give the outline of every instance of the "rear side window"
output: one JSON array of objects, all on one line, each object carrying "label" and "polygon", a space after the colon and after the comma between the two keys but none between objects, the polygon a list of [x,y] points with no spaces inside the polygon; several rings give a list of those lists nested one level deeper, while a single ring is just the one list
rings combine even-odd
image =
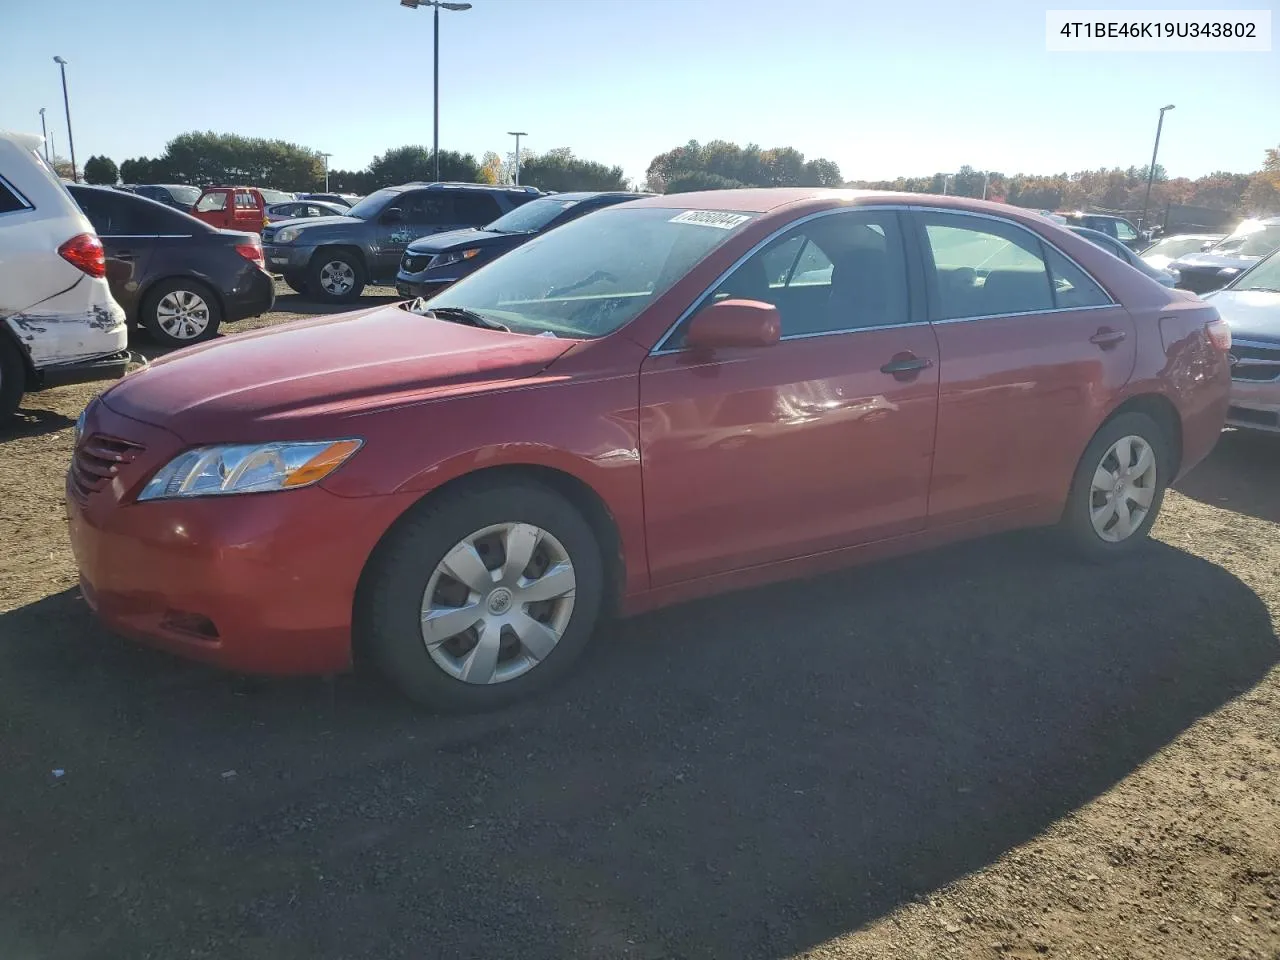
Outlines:
[{"label": "rear side window", "polygon": [[434,226],[445,225],[455,222],[452,218],[452,197],[436,192],[419,191],[402,196],[400,202],[392,205],[401,207],[404,214],[405,222],[409,224]]},{"label": "rear side window", "polygon": [[478,224],[487,224],[501,215],[501,210],[495,198],[489,195],[481,193],[460,193],[453,196],[455,218],[458,223]]},{"label": "rear side window", "polygon": [[10,213],[20,210],[27,209],[28,206],[18,193],[4,181],[0,179],[0,214]]},{"label": "rear side window", "polygon": [[921,215],[934,269],[932,320],[946,320],[1028,313],[1105,304],[1111,302],[1099,286],[1069,260],[1028,231],[1011,223],[961,214],[933,213]]},{"label": "rear side window", "polygon": [[222,211],[226,209],[227,198],[225,192],[218,192],[214,193],[208,193],[201,197],[196,206],[197,212],[203,212]]}]

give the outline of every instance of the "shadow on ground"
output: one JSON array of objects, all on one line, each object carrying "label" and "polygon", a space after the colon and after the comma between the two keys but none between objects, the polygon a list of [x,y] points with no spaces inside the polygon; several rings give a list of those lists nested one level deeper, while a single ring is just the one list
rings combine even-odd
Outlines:
[{"label": "shadow on ground", "polygon": [[74,427],[75,419],[58,412],[29,406],[33,402],[38,402],[38,395],[25,397],[18,411],[10,418],[0,423],[0,442],[22,438],[41,436]]},{"label": "shadow on ground", "polygon": [[1237,430],[1224,432],[1212,454],[1175,486],[1184,495],[1210,505],[1280,524],[1280,437]]},{"label": "shadow on ground", "polygon": [[73,590],[0,617],[0,937],[16,956],[348,957],[777,957],[851,930],[996,858],[1123,778],[1198,719],[1256,684],[1278,659],[1269,613],[1250,589],[1221,568],[1155,542],[1117,571],[1066,562],[1038,536],[1014,536],[827,577],[699,602],[604,628],[582,666],[566,684],[539,700],[483,717],[422,716],[369,677],[247,683],[119,642],[97,628]]}]

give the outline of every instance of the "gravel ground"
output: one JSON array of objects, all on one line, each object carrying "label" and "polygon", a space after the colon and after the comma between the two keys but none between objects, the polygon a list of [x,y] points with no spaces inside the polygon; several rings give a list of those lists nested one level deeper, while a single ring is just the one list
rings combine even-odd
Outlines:
[{"label": "gravel ground", "polygon": [[29,396],[17,423],[0,433],[0,956],[6,958],[733,958],[1280,958],[1280,443],[1227,434],[1214,455],[1171,494],[1151,547],[1121,568],[1091,569],[1063,558],[1037,533],[1005,537],[812,580],[708,600],[606,627],[570,682],[543,699],[482,717],[440,719],[415,712],[372,677],[260,682],[228,676],[126,644],[96,627],[77,594],[60,502],[73,418],[101,383]]}]

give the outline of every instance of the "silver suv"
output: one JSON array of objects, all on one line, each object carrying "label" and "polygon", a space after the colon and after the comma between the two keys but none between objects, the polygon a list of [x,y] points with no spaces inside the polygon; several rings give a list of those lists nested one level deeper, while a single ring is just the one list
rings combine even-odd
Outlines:
[{"label": "silver suv", "polygon": [[296,292],[323,302],[350,302],[359,296],[366,284],[393,284],[406,246],[412,241],[434,233],[484,225],[542,194],[532,187],[502,187],[463,183],[413,183],[377,190],[354,205],[345,215],[285,221],[268,225],[261,231],[267,270],[281,275]]}]

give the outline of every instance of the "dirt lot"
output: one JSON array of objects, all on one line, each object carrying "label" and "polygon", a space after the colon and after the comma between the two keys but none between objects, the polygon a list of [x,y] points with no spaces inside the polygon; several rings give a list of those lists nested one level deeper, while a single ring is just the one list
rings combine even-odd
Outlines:
[{"label": "dirt lot", "polygon": [[1280,444],[1233,435],[1168,499],[1155,544],[1120,569],[1091,569],[1062,558],[1037,534],[1013,536],[803,582],[688,605],[605,628],[579,671],[550,697],[485,717],[440,719],[415,712],[370,676],[324,681],[244,681],[131,646],[98,629],[78,598],[60,503],[74,417],[100,384],[30,396],[17,423],[0,433],[0,958],[88,958],[703,957],[1280,958]]}]

